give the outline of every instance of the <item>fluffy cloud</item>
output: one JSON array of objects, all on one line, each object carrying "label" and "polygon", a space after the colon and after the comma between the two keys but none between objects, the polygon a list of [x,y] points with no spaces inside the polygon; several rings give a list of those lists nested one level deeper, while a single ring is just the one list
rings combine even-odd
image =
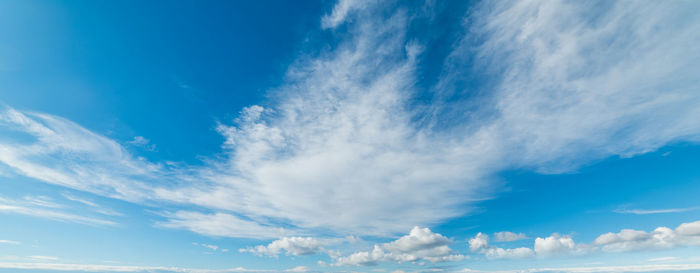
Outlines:
[{"label": "fluffy cloud", "polygon": [[534,246],[534,251],[539,255],[547,256],[579,254],[584,250],[577,246],[573,239],[569,236],[562,236],[558,234],[554,234],[550,236],[545,238],[536,238]]},{"label": "fluffy cloud", "polygon": [[681,246],[700,246],[700,221],[685,223],[678,226],[675,230],[665,227],[659,227],[650,232],[628,229],[624,229],[617,233],[607,233],[600,236],[593,243],[599,246],[605,251],[616,252],[620,252],[638,250],[659,249],[670,248]]},{"label": "fluffy cloud", "polygon": [[352,265],[374,265],[380,262],[390,261],[402,263],[403,262],[415,262],[424,260],[435,263],[437,262],[458,261],[465,259],[465,256],[453,253],[449,246],[452,242],[447,238],[440,234],[434,233],[427,228],[414,227],[409,234],[391,242],[379,245],[375,245],[371,251],[363,251],[354,253],[344,257],[337,257],[335,265],[339,266]]},{"label": "fluffy cloud", "polygon": [[477,252],[483,254],[490,259],[506,259],[525,258],[533,256],[535,254],[533,250],[525,247],[517,248],[507,249],[491,246],[489,243],[489,238],[487,234],[479,233],[468,241],[470,250],[473,252]]},{"label": "fluffy cloud", "polygon": [[252,248],[240,249],[239,252],[248,252],[262,255],[273,256],[277,256],[284,250],[287,255],[296,255],[294,256],[316,254],[322,247],[329,243],[326,241],[320,240],[309,237],[285,237],[272,242],[266,246],[261,245]]},{"label": "fluffy cloud", "polygon": [[468,241],[470,250],[483,255],[488,258],[498,259],[538,257],[545,257],[579,255],[601,252],[621,252],[645,250],[665,249],[686,246],[700,246],[700,221],[695,222],[682,223],[675,230],[665,227],[659,227],[650,232],[630,229],[624,229],[616,233],[611,232],[603,234],[596,238],[592,244],[578,244],[569,236],[556,233],[544,238],[539,237],[535,239],[533,249],[523,247],[519,248],[505,249],[489,245],[489,237],[480,232]]}]

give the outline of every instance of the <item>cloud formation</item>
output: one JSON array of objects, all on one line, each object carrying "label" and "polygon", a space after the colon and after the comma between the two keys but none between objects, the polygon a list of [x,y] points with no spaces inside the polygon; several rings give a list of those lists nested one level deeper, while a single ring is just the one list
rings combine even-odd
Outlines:
[{"label": "cloud formation", "polygon": [[622,252],[667,249],[688,246],[700,246],[700,221],[683,223],[675,229],[664,227],[659,227],[650,232],[630,229],[624,229],[616,233],[611,232],[600,235],[590,244],[576,244],[572,237],[567,235],[561,235],[556,233],[544,238],[536,238],[532,249],[526,247],[505,249],[489,245],[489,237],[482,233],[478,233],[468,241],[469,249],[473,252],[483,254],[486,258],[497,259],[503,259],[536,257],[555,257],[590,254],[601,252]]},{"label": "cloud formation", "polygon": [[[93,217],[89,217],[71,213],[60,210],[56,210],[54,205],[50,202],[48,208],[45,200],[29,198],[29,201],[22,201],[7,199],[0,197],[0,213],[12,213],[25,215],[34,217],[45,218],[60,221],[72,222],[77,223],[91,225],[114,226],[118,224],[112,221]],[[31,200],[43,200],[38,205]]]},{"label": "cloud formation", "polygon": [[356,252],[344,257],[337,257],[334,265],[339,266],[344,266],[375,265],[381,262],[396,262],[400,263],[409,262],[418,262],[423,260],[435,263],[439,262],[460,261],[466,259],[466,256],[454,253],[449,246],[453,242],[440,234],[434,233],[427,228],[414,227],[408,235],[403,236],[396,240],[379,245],[375,245],[371,251],[364,251]]},{"label": "cloud formation", "polygon": [[[468,213],[473,202],[487,198],[493,186],[488,179],[496,172],[518,167],[548,173],[571,171],[591,161],[614,156],[627,157],[648,152],[675,141],[700,141],[700,98],[698,72],[700,68],[700,48],[686,45],[700,44],[700,20],[693,12],[696,2],[610,2],[602,9],[588,2],[544,1],[484,2],[465,15],[464,35],[449,54],[436,85],[427,87],[427,100],[417,99],[419,72],[426,42],[410,37],[409,26],[420,12],[397,7],[400,3],[387,4],[342,0],[320,22],[325,29],[345,25],[349,31],[327,52],[306,55],[290,66],[284,84],[272,91],[269,105],[246,107],[234,122],[219,124],[218,131],[225,139],[220,156],[205,160],[204,166],[182,166],[154,163],[130,154],[120,143],[60,117],[6,108],[0,112],[0,128],[21,134],[21,139],[0,138],[0,162],[18,174],[41,181],[122,200],[159,206],[188,204],[194,208],[161,213],[160,226],[185,229],[211,236],[278,238],[321,229],[337,234],[392,236],[417,225],[428,226]],[[483,70],[492,81],[479,92],[464,92],[465,74]],[[570,243],[566,237],[540,241],[542,253],[553,247],[565,249]],[[381,257],[391,250],[380,247],[365,257]],[[516,255],[496,248],[493,256]]]},{"label": "cloud formation", "polygon": [[329,244],[330,242],[326,240],[321,240],[310,237],[284,237],[274,241],[267,245],[268,246],[260,245],[255,247],[243,249],[239,249],[240,252],[248,252],[256,254],[276,257],[284,250],[287,255],[292,255],[296,256],[303,255],[310,255],[315,254],[320,251],[322,247]]},{"label": "cloud formation", "polygon": [[659,227],[650,232],[630,229],[624,229],[617,233],[607,233],[599,236],[594,242],[594,244],[600,246],[603,251],[615,252],[619,252],[639,250],[662,249],[683,246],[700,246],[700,221],[685,223],[678,226],[675,230],[665,227]]}]

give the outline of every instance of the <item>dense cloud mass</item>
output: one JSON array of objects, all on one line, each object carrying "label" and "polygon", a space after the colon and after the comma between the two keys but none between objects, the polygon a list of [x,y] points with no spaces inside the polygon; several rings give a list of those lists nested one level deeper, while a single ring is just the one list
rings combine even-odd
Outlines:
[{"label": "dense cloud mass", "polygon": [[[462,34],[448,54],[436,83],[427,87],[416,84],[427,42],[410,35],[409,26],[431,16],[431,1],[418,11],[399,7],[401,3],[342,0],[320,23],[329,34],[342,25],[349,32],[327,51],[308,53],[289,68],[284,84],[272,91],[270,104],[247,106],[234,122],[217,125],[218,132],[225,138],[222,156],[208,159],[203,166],[185,166],[151,162],[130,154],[120,143],[59,117],[4,108],[0,114],[1,129],[24,136],[23,142],[0,137],[0,161],[15,173],[49,183],[137,203],[192,205],[198,209],[163,209],[161,226],[186,229],[206,235],[255,238],[277,238],[298,235],[311,230],[323,230],[336,235],[369,235],[392,236],[416,226],[432,225],[468,213],[473,203],[488,197],[493,188],[490,178],[495,172],[516,168],[554,173],[574,170],[582,164],[611,156],[625,157],[648,152],[675,141],[699,141],[700,95],[697,73],[700,69],[700,21],[694,12],[697,2],[604,2],[604,8],[591,2],[546,1],[484,2],[465,13]],[[367,263],[380,260],[446,259],[449,249],[437,243],[436,257],[405,249],[403,243],[383,245],[340,261]],[[665,230],[647,234],[625,231],[604,240],[608,249],[623,249],[667,242]],[[563,236],[538,239],[534,252],[579,251],[569,237]],[[466,73],[487,73],[493,80],[473,93],[463,84]],[[530,256],[528,251],[478,247],[490,256]],[[303,253],[314,250],[273,245],[260,253]],[[691,225],[675,232],[689,234],[696,231]],[[419,90],[430,95],[417,100]],[[497,240],[507,241],[515,238],[509,235]]]}]

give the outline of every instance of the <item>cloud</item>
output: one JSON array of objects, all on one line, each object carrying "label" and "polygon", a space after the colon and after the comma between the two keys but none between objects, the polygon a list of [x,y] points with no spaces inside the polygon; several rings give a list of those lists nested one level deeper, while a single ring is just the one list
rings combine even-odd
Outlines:
[{"label": "cloud", "polygon": [[676,260],[679,259],[676,257],[661,257],[657,258],[653,258],[648,260],[650,262],[664,262]]},{"label": "cloud", "polygon": [[156,147],[156,145],[150,143],[150,140],[142,136],[135,136],[132,141],[128,141],[128,143],[137,147],[139,147],[149,151],[155,151]]},{"label": "cloud", "polygon": [[617,233],[608,233],[601,235],[595,239],[594,244],[602,247],[602,251],[615,252],[622,252],[640,250],[664,249],[682,246],[700,246],[700,221],[685,223],[678,226],[675,230],[665,227],[659,227],[650,232],[630,229],[624,229]]},{"label": "cloud", "polygon": [[118,224],[114,222],[93,217],[87,217],[56,210],[32,206],[32,202],[25,202],[7,199],[0,197],[0,212],[5,213],[12,213],[25,215],[34,217],[45,218],[60,221],[64,221],[90,225],[102,225],[113,226]]},{"label": "cloud", "polygon": [[349,13],[366,5],[370,1],[362,0],[339,0],[334,6],[331,13],[324,16],[321,21],[321,25],[324,29],[336,27],[345,21]]},{"label": "cloud", "polygon": [[320,240],[309,237],[284,237],[271,243],[266,246],[260,245],[252,248],[240,249],[239,252],[248,252],[260,255],[264,255],[277,257],[284,249],[287,255],[293,255],[297,256],[302,255],[310,255],[315,254],[324,246],[329,243],[326,241]]},{"label": "cloud", "polygon": [[630,229],[624,229],[616,233],[611,232],[600,235],[590,244],[577,244],[571,236],[554,233],[548,237],[537,237],[534,242],[534,248],[530,249],[526,247],[507,249],[491,246],[487,235],[480,232],[468,240],[469,248],[472,252],[483,254],[486,258],[495,259],[505,259],[537,257],[548,258],[548,257],[580,255],[604,252],[623,252],[649,250],[666,249],[688,246],[700,246],[700,221],[683,223],[674,230],[666,227],[659,227],[650,232]]},{"label": "cloud", "polygon": [[17,245],[21,244],[21,242],[10,240],[0,240],[0,244],[8,244]]},{"label": "cloud", "polygon": [[507,231],[502,231],[504,232],[498,232],[494,233],[496,243],[497,242],[508,242],[515,241],[523,239],[525,239],[528,237],[523,233],[515,233]]},{"label": "cloud", "polygon": [[241,267],[226,269],[201,269],[177,267],[155,266],[139,266],[117,265],[82,264],[65,264],[41,262],[42,263],[22,263],[0,262],[0,268],[7,269],[11,269],[53,271],[63,271],[74,272],[78,271],[83,272],[157,272],[190,273],[206,273],[251,272],[279,272],[279,270],[262,270],[248,269]]},{"label": "cloud", "polygon": [[536,238],[534,246],[534,250],[538,255],[547,256],[572,255],[577,254],[581,254],[585,251],[581,247],[577,245],[571,237],[565,235],[563,236],[556,233],[546,238]]},{"label": "cloud", "polygon": [[507,249],[491,246],[490,247],[488,235],[482,233],[478,233],[475,237],[471,238],[468,242],[470,250],[473,252],[477,252],[483,254],[490,259],[511,259],[526,258],[531,257],[535,255],[535,253],[532,249],[523,247],[519,248],[515,248]]},{"label": "cloud", "polygon": [[193,245],[200,246],[210,249],[214,251],[218,250],[219,248],[220,247],[216,245],[206,244],[198,243],[194,242],[196,243],[192,243]]},{"label": "cloud", "polygon": [[105,208],[92,201],[82,198],[77,197],[73,195],[65,193],[61,195],[68,200],[72,201],[86,205],[91,208],[95,212],[105,215],[114,216],[123,216],[125,215],[121,213],[114,210],[110,208]]},{"label": "cloud", "polygon": [[[0,128],[22,135],[21,139],[0,138],[0,162],[19,174],[52,184],[132,202],[152,205],[173,204],[192,206],[191,210],[165,214],[160,226],[185,229],[211,236],[277,238],[322,229],[337,235],[393,236],[416,225],[430,226],[468,213],[472,204],[487,197],[495,189],[489,178],[500,171],[516,168],[548,173],[570,172],[582,165],[609,157],[628,157],[652,151],[669,143],[700,141],[700,92],[697,93],[700,49],[686,45],[698,44],[700,21],[693,13],[695,2],[610,2],[603,9],[588,2],[542,1],[482,2],[466,15],[462,39],[454,45],[434,86],[419,84],[423,53],[429,43],[411,36],[410,25],[417,22],[412,10],[373,2],[340,1],[321,22],[328,29],[345,23],[349,32],[329,50],[316,54],[303,54],[288,70],[283,85],[271,91],[268,105],[246,107],[234,122],[218,124],[218,132],[225,138],[221,153],[199,166],[174,166],[154,163],[132,155],[117,142],[60,117],[8,108],[0,110]],[[471,93],[463,84],[475,70],[490,81]]]},{"label": "cloud", "polygon": [[307,272],[309,271],[308,267],[304,266],[298,266],[293,268],[285,270],[285,272]]},{"label": "cloud", "polygon": [[34,256],[30,256],[26,257],[32,260],[45,261],[54,261],[59,260],[59,258],[50,256],[45,256],[35,255]]},{"label": "cloud", "polygon": [[157,172],[158,166],[142,160],[135,159],[122,147],[116,142],[108,138],[90,131],[68,120],[55,116],[39,113],[22,112],[6,107],[0,109],[0,129],[22,133],[19,138],[0,137],[0,162],[10,167],[20,174],[45,182],[109,197],[132,201],[142,200],[148,196],[148,187],[145,182],[154,175],[162,175],[162,172]]},{"label": "cloud", "polygon": [[633,272],[659,272],[682,271],[700,270],[700,264],[666,264],[662,265],[655,264],[651,265],[633,265],[611,266],[587,267],[545,268],[534,268],[513,270],[485,271],[466,269],[458,272],[471,272],[475,273],[480,272],[503,273],[520,273],[524,272],[537,273],[543,273],[547,272],[552,273],[558,272],[581,273],[610,273]]},{"label": "cloud", "polygon": [[690,208],[685,208],[663,209],[648,210],[640,209],[618,209],[613,211],[613,212],[621,214],[633,214],[637,215],[656,214],[677,213],[682,212],[693,211],[699,209],[696,207],[692,207]]},{"label": "cloud", "polygon": [[427,228],[414,227],[409,234],[401,237],[397,240],[379,245],[375,245],[371,251],[364,251],[356,252],[344,257],[337,257],[334,265],[339,266],[375,265],[379,263],[388,261],[401,263],[406,262],[417,262],[423,260],[435,263],[439,262],[460,261],[466,259],[466,256],[454,253],[449,247],[452,241],[440,234],[434,233]]},{"label": "cloud", "polygon": [[158,226],[170,228],[181,228],[190,230],[197,233],[211,236],[224,237],[233,237],[256,238],[261,239],[278,237],[285,234],[285,229],[261,225],[256,222],[242,219],[232,214],[220,213],[207,214],[189,211],[178,211],[177,212],[163,214],[169,219],[165,222],[158,222]]}]

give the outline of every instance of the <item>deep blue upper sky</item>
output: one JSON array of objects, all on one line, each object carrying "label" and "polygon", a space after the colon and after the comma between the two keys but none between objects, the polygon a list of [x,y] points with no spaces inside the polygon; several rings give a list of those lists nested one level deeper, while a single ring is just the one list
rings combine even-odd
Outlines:
[{"label": "deep blue upper sky", "polygon": [[7,1],[0,1],[0,272],[42,272],[60,270],[91,272],[255,272],[309,271],[454,272],[525,270],[532,272],[700,271],[700,167],[700,77],[700,5],[694,2],[454,1]]}]

